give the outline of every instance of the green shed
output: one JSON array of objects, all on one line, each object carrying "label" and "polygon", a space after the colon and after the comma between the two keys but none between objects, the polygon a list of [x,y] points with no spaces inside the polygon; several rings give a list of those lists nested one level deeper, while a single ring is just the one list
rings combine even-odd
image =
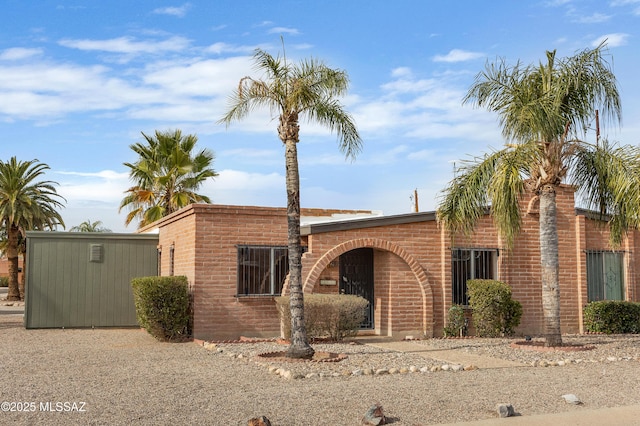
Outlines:
[{"label": "green shed", "polygon": [[134,301],[130,281],[136,277],[158,275],[158,234],[88,233],[31,231],[26,233],[25,296],[24,324],[26,328],[128,327],[137,325]]}]

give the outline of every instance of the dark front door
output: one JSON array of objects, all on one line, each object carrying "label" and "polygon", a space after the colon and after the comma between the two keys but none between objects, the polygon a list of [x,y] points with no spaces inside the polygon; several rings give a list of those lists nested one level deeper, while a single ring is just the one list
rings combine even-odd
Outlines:
[{"label": "dark front door", "polygon": [[373,249],[369,248],[360,248],[345,253],[340,256],[340,293],[347,294],[357,295],[362,297],[369,301],[365,319],[361,326],[362,329],[373,329],[374,309],[374,285],[373,262]]}]

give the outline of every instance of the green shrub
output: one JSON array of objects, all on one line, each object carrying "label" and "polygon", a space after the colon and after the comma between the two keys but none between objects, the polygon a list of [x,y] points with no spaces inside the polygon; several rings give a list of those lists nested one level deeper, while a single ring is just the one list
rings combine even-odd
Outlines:
[{"label": "green shrub", "polygon": [[461,337],[463,333],[463,329],[465,328],[465,313],[463,307],[454,303],[449,309],[448,313],[447,324],[444,328],[444,337]]},{"label": "green shrub", "polygon": [[[309,338],[328,338],[332,340],[339,341],[347,337],[355,336],[364,320],[368,301],[360,296],[350,295],[304,294],[305,327]],[[288,295],[275,298],[276,304],[283,329],[284,337],[288,339],[291,337],[291,321]]]},{"label": "green shrub", "polygon": [[472,317],[477,336],[482,337],[494,337],[510,335],[514,333],[515,328],[519,325],[522,314],[522,307],[519,302],[511,299],[511,289],[507,284],[499,281],[491,280],[467,280],[467,286],[470,306],[472,309]]},{"label": "green shrub", "polygon": [[145,329],[154,337],[162,341],[175,341],[182,340],[190,335],[190,310],[187,278],[183,276],[157,277],[158,276],[134,278],[131,283],[133,290],[138,324]]},{"label": "green shrub", "polygon": [[624,333],[636,334],[640,333],[640,303],[636,303],[624,301],[597,301],[586,304],[583,312],[586,331],[610,334],[626,334]]},{"label": "green shrub", "polygon": [[3,276],[1,277],[0,278],[0,287],[8,287],[9,283],[9,277],[7,276]]}]

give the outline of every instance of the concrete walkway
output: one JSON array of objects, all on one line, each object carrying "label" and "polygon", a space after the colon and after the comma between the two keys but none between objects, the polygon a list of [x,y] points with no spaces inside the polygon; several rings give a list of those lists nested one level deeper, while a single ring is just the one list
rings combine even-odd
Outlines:
[{"label": "concrete walkway", "polygon": [[492,368],[502,368],[525,367],[526,365],[522,363],[477,355],[467,353],[463,351],[454,349],[434,349],[409,341],[377,341],[374,339],[361,340],[365,344],[383,349],[420,355],[426,358],[435,359],[449,364],[468,365],[473,365],[481,369]]}]

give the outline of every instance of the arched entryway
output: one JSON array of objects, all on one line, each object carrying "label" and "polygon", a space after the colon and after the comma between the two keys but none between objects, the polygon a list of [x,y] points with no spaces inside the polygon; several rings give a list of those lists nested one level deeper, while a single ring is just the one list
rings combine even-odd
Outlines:
[{"label": "arched entryway", "polygon": [[338,289],[341,294],[345,294],[356,295],[364,298],[369,302],[363,323],[361,325],[362,330],[375,330],[374,318],[375,295],[374,276],[374,252],[372,248],[367,247],[351,250],[340,255],[339,260],[339,278]]},{"label": "arched entryway", "polygon": [[[427,279],[427,275],[417,260],[403,248],[395,243],[380,239],[362,238],[349,240],[334,246],[324,252],[303,277],[303,287],[305,292],[312,293],[329,268],[339,262],[343,254],[365,248],[373,251],[374,267],[374,316],[372,325],[376,334],[395,336],[409,333],[433,337],[433,293]],[[314,251],[321,247],[318,241],[314,241]],[[313,256],[314,253],[307,253],[306,256]]]}]

